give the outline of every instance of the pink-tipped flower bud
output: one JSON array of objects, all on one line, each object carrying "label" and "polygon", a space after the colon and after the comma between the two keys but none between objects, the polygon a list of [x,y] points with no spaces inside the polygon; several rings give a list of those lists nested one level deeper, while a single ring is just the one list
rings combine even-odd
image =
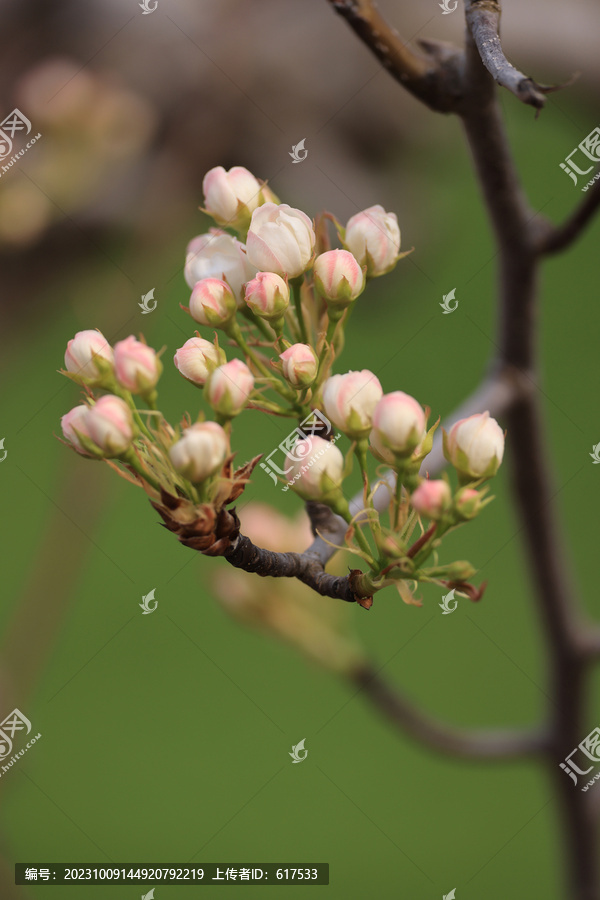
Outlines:
[{"label": "pink-tipped flower bud", "polygon": [[81,455],[90,457],[94,455],[91,451],[90,443],[91,439],[87,423],[87,417],[89,412],[89,408],[85,403],[72,409],[61,418],[61,428],[64,436],[74,449]]},{"label": "pink-tipped flower bud", "polygon": [[385,274],[394,267],[398,259],[400,247],[400,232],[396,215],[392,213],[387,213],[381,205],[375,205],[350,218],[346,226],[344,241],[344,245],[355,257],[361,265],[366,265],[368,277],[373,277]]},{"label": "pink-tipped flower bud", "polygon": [[282,362],[284,376],[291,385],[299,390],[309,386],[314,382],[318,372],[318,360],[316,354],[308,344],[296,343],[285,350],[278,356]]},{"label": "pink-tipped flower bud", "polygon": [[291,468],[287,473],[288,483],[293,482],[292,489],[304,499],[327,502],[340,495],[344,469],[344,457],[340,450],[332,443],[316,435],[297,442],[292,450],[287,456],[287,461],[291,464]]},{"label": "pink-tipped flower bud", "polygon": [[232,291],[227,283],[216,278],[206,278],[195,284],[190,300],[189,309],[191,316],[198,323],[215,327],[224,327],[230,323],[236,312],[237,304]]},{"label": "pink-tipped flower bud", "polygon": [[86,418],[86,422],[90,438],[102,452],[104,456],[109,458],[121,456],[130,446],[134,436],[132,413],[125,401],[116,396],[108,394],[101,397],[89,411]]},{"label": "pink-tipped flower bud", "polygon": [[444,452],[446,459],[453,464],[463,481],[476,480],[482,478],[489,478],[495,475],[502,461],[504,450],[504,435],[496,420],[490,417],[487,411],[482,414],[476,414],[461,420],[453,425],[448,435],[444,435]]},{"label": "pink-tipped flower bud", "polygon": [[247,237],[247,252],[249,261],[260,270],[274,273],[291,278],[296,278],[306,270],[312,258],[316,239],[311,220],[305,213],[286,204],[266,203],[254,211]]},{"label": "pink-tipped flower bud", "polygon": [[324,252],[317,257],[314,264],[315,285],[318,291],[325,299],[330,309],[343,310],[353,302],[363,290],[364,284],[363,270],[353,255],[347,250],[335,249]]},{"label": "pink-tipped flower bud", "polygon": [[116,376],[121,385],[131,392],[144,395],[152,391],[156,384],[162,371],[162,365],[155,351],[133,336],[130,336],[124,340],[117,343],[114,349],[114,359]]},{"label": "pink-tipped flower bud", "polygon": [[240,166],[232,167],[228,172],[220,165],[208,171],[203,180],[204,205],[207,212],[220,224],[238,228],[247,227],[253,212],[262,202],[261,186],[257,179],[245,168]]},{"label": "pink-tipped flower bud", "polygon": [[478,513],[484,504],[478,491],[472,488],[464,487],[456,494],[454,504],[456,512],[461,519],[468,520],[474,518]]},{"label": "pink-tipped flower bud", "polygon": [[367,370],[361,370],[332,376],[325,383],[323,389],[323,405],[326,416],[342,431],[350,437],[357,440],[367,437],[371,429],[373,413],[383,394],[380,382],[373,373]]},{"label": "pink-tipped flower bud", "polygon": [[103,334],[97,330],[85,330],[77,333],[68,343],[65,355],[65,367],[67,371],[77,376],[92,386],[99,386],[108,375],[112,374],[114,360],[113,351]]},{"label": "pink-tipped flower bud", "polygon": [[280,276],[272,272],[259,272],[245,287],[245,302],[254,313],[260,317],[273,322],[281,320],[283,314],[290,304],[290,292],[287,284]]},{"label": "pink-tipped flower bud", "polygon": [[451,504],[451,491],[449,486],[444,480],[424,480],[417,488],[411,496],[411,503],[414,509],[420,514],[428,517],[433,520],[439,520],[449,508]]},{"label": "pink-tipped flower bud", "polygon": [[227,436],[224,430],[219,424],[210,421],[195,424],[185,430],[180,440],[175,443],[169,450],[169,456],[174,468],[186,478],[195,483],[202,482],[220,470],[229,452]]},{"label": "pink-tipped flower bud", "polygon": [[254,386],[254,378],[248,366],[239,359],[234,359],[229,362],[216,368],[208,377],[205,388],[206,399],[213,409],[220,414],[229,418],[238,415],[247,404]]},{"label": "pink-tipped flower bud", "polygon": [[426,435],[426,421],[425,412],[414,398],[401,391],[397,391],[385,395],[381,398],[373,414],[373,436],[376,436],[378,444],[384,447],[396,456],[401,458],[410,456]]},{"label": "pink-tipped flower bud", "polygon": [[222,349],[207,340],[197,337],[188,339],[183,346],[177,350],[174,356],[174,363],[179,372],[189,381],[198,386],[204,385],[210,373],[218,366],[226,363],[226,354]]},{"label": "pink-tipped flower bud", "polygon": [[232,236],[218,229],[211,229],[209,233],[197,236],[187,245],[184,275],[188,285],[192,290],[196,283],[207,278],[218,278],[227,282],[234,294],[239,306],[243,301],[243,293],[242,286],[256,275],[256,268],[248,260],[245,246]]}]

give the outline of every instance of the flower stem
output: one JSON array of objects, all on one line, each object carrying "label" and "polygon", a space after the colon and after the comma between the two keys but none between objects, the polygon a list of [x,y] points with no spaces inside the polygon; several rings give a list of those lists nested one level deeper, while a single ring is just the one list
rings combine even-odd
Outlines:
[{"label": "flower stem", "polygon": [[256,316],[245,304],[240,310],[241,314],[253,325],[257,327],[270,342],[274,340],[274,335],[272,330],[270,330],[266,322],[258,316]]},{"label": "flower stem", "polygon": [[344,498],[343,502],[339,502],[333,507],[334,511],[343,518],[348,524],[352,526],[354,533],[353,535],[361,550],[365,553],[370,569],[374,572],[378,572],[378,566],[373,557],[373,552],[367,539],[356,522],[353,522],[352,515],[347,501]]},{"label": "flower stem", "polygon": [[400,522],[400,512],[402,500],[402,479],[398,470],[396,473],[395,498],[395,523],[394,530],[399,530]]},{"label": "flower stem", "polygon": [[134,470],[160,494],[160,484],[143,466],[139,458],[133,449],[130,447],[120,458],[124,463]]},{"label": "flower stem", "polygon": [[267,367],[258,357],[254,350],[249,347],[244,338],[235,320],[230,326],[227,333],[238,345],[259,371],[268,379],[269,385],[285,399],[290,402],[296,405],[296,393],[290,389],[283,386]]},{"label": "flower stem", "polygon": [[319,356],[318,367],[318,372],[316,381],[316,385],[320,385],[325,360],[333,341],[336,329],[340,319],[335,320],[329,319],[327,329],[326,336]]},{"label": "flower stem", "polygon": [[301,287],[303,278],[302,276],[298,279],[292,279],[290,282],[290,288],[292,293],[301,339],[303,343],[308,344],[308,335],[301,302]]}]

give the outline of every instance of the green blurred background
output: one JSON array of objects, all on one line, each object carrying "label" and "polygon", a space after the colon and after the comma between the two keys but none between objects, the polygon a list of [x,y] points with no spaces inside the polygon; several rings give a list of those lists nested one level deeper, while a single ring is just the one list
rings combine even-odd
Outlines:
[{"label": "green blurred background", "polygon": [[[417,248],[393,273],[371,285],[354,312],[339,370],[370,368],[387,390],[403,389],[445,416],[477,385],[494,350],[495,251],[457,121],[425,112],[386,76],[324,2],[283,2],[176,4],[161,0],[154,15],[142,16],[136,5],[4,4],[3,16],[10,54],[1,62],[3,110],[21,107],[44,137],[0,181],[0,239],[3,270],[0,429],[8,455],[0,467],[3,564],[0,655],[2,716],[18,705],[44,737],[0,779],[3,898],[135,897],[151,888],[12,886],[14,862],[297,862],[329,862],[329,887],[295,887],[294,896],[440,898],[455,887],[457,900],[527,897],[561,898],[561,833],[547,773],[533,764],[462,764],[432,754],[391,729],[354,689],[271,637],[241,628],[216,602],[211,584],[215,569],[227,565],[184,549],[162,528],[144,496],[102,466],[78,458],[56,440],[60,416],[79,401],[76,387],[58,374],[67,340],[79,329],[99,327],[112,342],[142,330],[150,346],[166,347],[160,406],[171,421],[199,409],[201,395],[169,365],[173,353],[194,331],[179,305],[190,297],[181,272],[186,242],[210,224],[198,211],[202,174],[213,165],[247,165],[285,201],[313,215],[325,207],[342,219],[375,202],[398,214],[405,249]],[[547,709],[546,657],[504,466],[494,484],[495,501],[478,522],[445,541],[444,556],[470,559],[490,586],[477,607],[462,601],[453,617],[441,616],[437,589],[423,587],[423,607],[406,607],[391,589],[377,596],[372,610],[342,608],[382,675],[430,713],[462,726],[526,725],[538,721]],[[543,277],[539,324],[547,446],[552,457],[558,510],[582,605],[600,618],[596,571],[598,472],[588,454],[600,438],[597,368],[600,264],[597,222],[568,254],[548,262]],[[576,67],[585,71],[578,86],[552,96],[540,119],[508,95],[501,96],[508,128],[533,208],[558,222],[582,197],[558,164],[598,124],[597,69],[579,60],[577,40],[563,37],[567,12],[547,3],[556,41],[536,46],[518,9],[504,13],[524,68],[546,82],[565,80]],[[461,39],[461,17],[389,3],[382,6],[405,33]],[[287,433],[285,425],[249,412],[236,428],[239,461],[271,451]],[[302,505],[257,472],[239,505],[260,499],[292,517]],[[155,897],[202,896],[203,888],[164,886]],[[157,311],[142,317],[136,303],[154,286]],[[288,753],[304,737],[309,753],[303,765],[292,765]],[[309,156],[294,166],[287,151],[304,136]],[[143,617],[137,603],[155,588],[157,613]],[[444,317],[438,304],[455,287],[457,312]],[[589,729],[598,724],[598,679],[589,704]],[[577,20],[584,44],[595,24],[580,9]]]}]

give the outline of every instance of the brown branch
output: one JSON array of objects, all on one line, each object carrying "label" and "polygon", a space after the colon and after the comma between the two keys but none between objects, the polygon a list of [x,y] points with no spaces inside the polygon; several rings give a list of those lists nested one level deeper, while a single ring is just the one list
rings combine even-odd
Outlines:
[{"label": "brown branch", "polygon": [[[600,183],[596,184],[575,213],[562,226],[554,227],[537,221],[521,188],[499,109],[494,82],[510,90],[516,97],[540,110],[549,91],[518,71],[505,58],[498,35],[500,4],[491,0],[465,0],[468,31],[464,57],[463,96],[456,110],[462,118],[488,213],[498,242],[499,280],[498,358],[494,371],[516,376],[516,383],[503,394],[504,415],[508,428],[514,495],[521,517],[539,615],[547,640],[551,699],[547,739],[533,738],[534,752],[542,752],[552,780],[560,810],[567,856],[569,895],[574,900],[596,900],[600,895],[600,881],[596,848],[597,826],[590,799],[577,790],[558,765],[584,736],[588,664],[600,653],[600,641],[598,625],[590,634],[575,598],[574,578],[568,574],[553,501],[554,494],[541,422],[540,395],[535,386],[538,381],[536,335],[538,268],[540,257],[566,248],[579,236],[600,204]],[[376,682],[371,672],[361,674],[360,683],[373,703],[401,727],[437,749],[450,753],[472,754],[474,745],[457,742],[456,735],[426,718],[386,686]],[[484,748],[492,755],[507,746],[498,734],[485,739]],[[372,36],[367,33],[362,39],[373,49]],[[515,737],[511,735],[508,746],[513,753]],[[496,387],[493,376],[488,388]]]},{"label": "brown branch", "polygon": [[383,18],[372,0],[328,0],[338,14],[343,17],[358,36],[392,75],[398,81],[411,93],[433,110],[441,112],[449,112],[454,110],[461,94],[460,52],[451,46],[431,41],[420,41],[425,54],[416,53]]},{"label": "brown branch", "polygon": [[600,180],[597,180],[579,206],[563,224],[558,226],[553,226],[548,223],[546,230],[542,234],[536,246],[537,253],[541,255],[550,255],[561,251],[567,248],[579,238],[600,207]]},{"label": "brown branch", "polygon": [[[546,635],[550,666],[549,673],[552,702],[550,717],[551,740],[546,759],[561,810],[567,854],[570,895],[578,900],[591,900],[599,894],[598,865],[595,847],[596,831],[591,826],[587,803],[558,765],[585,735],[584,688],[585,661],[581,650],[582,620],[574,595],[574,579],[567,571],[562,539],[558,534],[554,495],[547,459],[547,443],[542,434],[539,391],[531,389],[510,406],[506,413],[515,502],[519,510],[540,620]],[[520,186],[498,107],[492,78],[483,69],[473,38],[467,42],[467,77],[479,102],[464,107],[463,119],[482,189],[498,241],[500,278],[499,317],[500,360],[522,371],[533,386],[538,381],[536,336],[538,256],[535,245],[536,228]]]},{"label": "brown branch", "polygon": [[465,0],[465,12],[467,24],[475,42],[482,61],[496,83],[510,91],[522,102],[532,106],[539,110],[545,105],[546,99],[545,94],[555,89],[539,85],[532,79],[515,68],[505,57],[499,36],[501,5],[497,0]]},{"label": "brown branch", "polygon": [[434,751],[465,759],[502,760],[530,757],[542,753],[547,746],[548,738],[542,731],[478,730],[463,730],[454,728],[422,713],[400,693],[394,690],[371,668],[364,668],[354,673],[352,680],[386,718],[413,738]]},{"label": "brown branch", "polygon": [[[351,570],[348,576],[335,576],[325,572],[324,566],[335,551],[327,542],[331,538],[338,537],[338,519],[326,505],[308,501],[306,505],[314,536],[318,529],[324,538],[317,537],[311,546],[301,554],[292,552],[277,552],[257,547],[249,538],[239,533],[239,521],[234,510],[229,510],[228,515],[237,523],[226,542],[215,551],[214,547],[204,551],[211,555],[221,555],[233,566],[263,577],[295,578],[313,589],[318,594],[347,602],[356,602],[368,609],[372,604],[371,588],[364,588],[365,578],[360,570]],[[344,522],[344,530],[341,534],[340,545],[347,527]]]},{"label": "brown branch", "polygon": [[248,537],[240,534],[222,555],[233,566],[264,577],[296,578],[310,587],[319,594],[350,602],[357,602],[358,598],[351,586],[351,576],[335,576],[325,572],[322,565],[315,559],[307,555],[289,552],[285,553],[276,552],[256,547]]}]

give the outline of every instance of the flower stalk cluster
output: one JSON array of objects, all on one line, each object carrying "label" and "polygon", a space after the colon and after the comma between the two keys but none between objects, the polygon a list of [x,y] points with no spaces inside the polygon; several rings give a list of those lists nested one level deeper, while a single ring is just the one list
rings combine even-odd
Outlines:
[{"label": "flower stalk cluster", "polygon": [[[280,203],[270,189],[244,168],[215,168],[204,178],[205,210],[219,226],[191,240],[186,251],[185,276],[191,292],[188,306],[182,307],[201,328],[174,353],[174,366],[186,381],[201,390],[214,418],[187,415],[173,427],[159,411],[157,385],[162,372],[160,354],[132,335],[112,347],[100,331],[80,331],[67,345],[64,373],[84,389],[86,401],[62,417],[63,436],[78,454],[107,461],[119,474],[142,485],[166,524],[187,546],[215,556],[234,552],[240,526],[231,504],[240,496],[259,458],[234,471],[232,441],[235,418],[248,409],[303,422],[317,410],[330,427],[299,439],[290,447],[284,478],[305,501],[324,504],[347,521],[346,544],[368,567],[351,571],[352,590],[361,603],[386,586],[394,584],[405,602],[418,603],[414,591],[419,582],[449,583],[473,597],[478,592],[467,582],[476,572],[465,560],[441,564],[437,555],[444,534],[477,516],[489,501],[483,483],[494,475],[502,459],[505,435],[487,413],[457,422],[445,438],[445,454],[457,473],[456,489],[447,475],[433,482],[422,476],[437,424],[428,427],[429,410],[402,390],[385,394],[377,376],[367,370],[333,374],[334,365],[343,348],[345,328],[353,308],[372,279],[390,272],[402,257],[397,217],[376,205],[352,217],[345,226],[325,212],[314,223],[304,211]],[[381,463],[396,473],[396,488],[385,517],[374,508],[371,478]],[[355,459],[364,484],[364,507],[357,517],[351,515],[346,486]],[[342,247],[331,248],[330,222]],[[337,439],[343,435],[348,442],[344,453]]]}]

